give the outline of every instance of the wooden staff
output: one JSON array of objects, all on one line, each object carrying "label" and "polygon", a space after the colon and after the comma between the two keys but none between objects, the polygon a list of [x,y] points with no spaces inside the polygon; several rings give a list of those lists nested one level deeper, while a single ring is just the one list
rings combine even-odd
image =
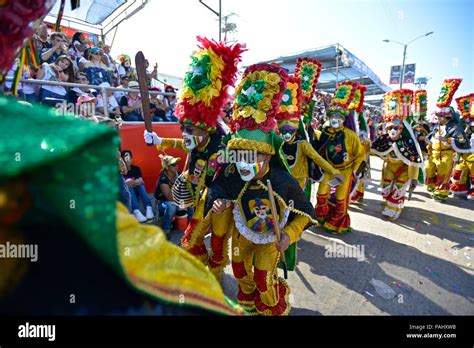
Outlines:
[{"label": "wooden staff", "polygon": [[[135,57],[135,63],[138,77],[139,87],[141,97],[142,109],[145,125],[146,130],[151,133],[152,131],[152,122],[150,112],[150,102],[148,86],[148,82],[146,70],[146,64],[144,55],[142,51],[139,51]],[[152,146],[153,144],[146,143],[148,146]]]},{"label": "wooden staff", "polygon": [[[280,242],[281,238],[281,233],[279,223],[279,218],[276,206],[275,197],[274,199],[274,194],[270,180],[267,180],[268,194],[271,207],[271,211],[273,219],[274,230],[276,235],[277,241]],[[284,274],[284,279],[287,279],[287,269],[284,251],[281,255]]]}]

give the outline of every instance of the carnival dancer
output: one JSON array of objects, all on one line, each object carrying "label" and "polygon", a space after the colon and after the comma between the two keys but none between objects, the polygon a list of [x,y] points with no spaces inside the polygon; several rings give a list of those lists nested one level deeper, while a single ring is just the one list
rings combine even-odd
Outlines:
[{"label": "carnival dancer", "polygon": [[[257,153],[256,161],[252,163],[246,162],[231,163],[222,168],[215,180],[210,185],[206,200],[206,213],[212,209],[217,219],[222,215],[225,223],[229,223],[233,231],[232,244],[232,266],[234,275],[238,283],[238,302],[248,310],[261,315],[287,315],[291,307],[289,301],[290,290],[286,282],[278,276],[277,268],[282,254],[285,254],[286,264],[291,271],[295,266],[296,243],[308,223],[317,224],[311,203],[306,198],[298,183],[290,174],[281,148],[282,140],[276,133],[275,115],[278,109],[288,78],[286,71],[277,65],[265,64],[256,64],[247,68],[239,85],[236,89],[236,99],[230,126],[232,134],[225,139],[228,151],[253,151]],[[281,240],[277,240],[274,228],[278,225],[282,232]],[[273,188],[274,195],[269,195],[268,179]],[[272,197],[276,203],[272,209]]]},{"label": "carnival dancer", "polygon": [[456,153],[466,153],[470,152],[470,144],[464,133],[457,114],[451,106],[452,99],[462,80],[458,78],[453,78],[444,80],[440,94],[437,100],[437,104],[438,109],[435,113],[436,124],[428,136],[430,157],[430,160],[425,167],[427,178],[426,182],[428,191],[433,192],[433,199],[440,201],[445,201],[448,197],[450,180]]},{"label": "carnival dancer", "polygon": [[359,137],[362,146],[366,155],[363,163],[365,167],[360,176],[355,178],[351,187],[351,192],[350,196],[351,202],[357,203],[363,200],[365,189],[365,178],[370,172],[369,164],[370,162],[370,147],[371,143],[370,139],[369,128],[366,120],[362,111],[363,109],[366,86],[357,83],[357,88],[353,100],[349,106],[348,117],[345,118],[344,123],[344,127],[353,130]]},{"label": "carnival dancer", "polygon": [[[428,146],[427,137],[430,132],[430,124],[426,121],[427,103],[427,94],[426,90],[418,90],[414,92],[413,104],[414,102],[414,112],[406,119],[412,128],[420,146],[421,151],[423,155],[423,159],[426,166],[429,157],[428,152]],[[419,184],[424,184],[426,179],[426,173],[424,172],[424,168],[420,168],[418,180]]]},{"label": "carnival dancer", "polygon": [[189,157],[189,170],[185,172],[187,176],[186,185],[192,196],[195,211],[182,239],[182,247],[207,264],[208,254],[207,249],[204,243],[204,235],[194,233],[196,225],[203,218],[203,207],[206,187],[211,181],[217,169],[222,137],[217,131],[217,120],[224,104],[228,97],[227,87],[234,84],[236,78],[237,66],[241,54],[244,50],[240,44],[227,46],[223,43],[219,43],[198,36],[199,48],[191,57],[190,70],[186,73],[176,109],[176,113],[181,124],[183,139],[168,139],[160,138],[156,133],[144,131],[145,142],[155,144],[159,150],[165,150],[171,148],[178,148],[187,152]]},{"label": "carnival dancer", "polygon": [[457,98],[456,101],[464,123],[464,128],[466,140],[469,140],[471,151],[467,153],[459,153],[458,163],[454,168],[451,180],[450,191],[455,195],[463,197],[466,195],[468,200],[474,200],[474,150],[473,152],[474,144],[474,93]]},{"label": "carnival dancer", "polygon": [[[312,161],[322,169],[327,176],[331,179],[340,173],[318,154],[308,140],[308,136],[301,115],[301,104],[302,98],[300,80],[297,76],[289,77],[276,118],[280,134],[285,141],[282,148],[292,175],[296,179],[303,190],[305,189],[309,176],[308,159]],[[344,179],[340,177],[341,182]],[[310,199],[308,194],[306,198]]]},{"label": "carnival dancer", "polygon": [[[119,137],[116,129],[67,115],[59,118],[54,111],[39,105],[26,105],[14,99],[0,96],[0,128],[4,137],[0,151],[0,243],[9,250],[15,250],[15,255],[0,257],[0,315],[181,315],[218,313],[223,314],[243,314],[244,310],[226,298],[220,286],[211,273],[191,255],[167,241],[163,232],[155,226],[140,225],[119,201],[119,188],[114,177],[118,177],[117,148]],[[35,25],[52,9],[53,1],[6,0],[1,2],[0,11],[5,30],[0,31],[0,74],[10,68],[15,54],[28,36],[33,36]],[[96,117],[95,121],[115,124],[114,120]],[[25,247],[30,251],[19,258],[17,253]]]},{"label": "carnival dancer", "polygon": [[423,167],[423,156],[415,134],[406,119],[410,114],[413,95],[413,91],[406,89],[401,89],[392,91],[386,93],[384,97],[384,113],[383,118],[387,132],[387,134],[380,136],[373,142],[371,149],[373,154],[381,157],[384,161],[382,172],[382,188],[383,208],[382,215],[388,219],[394,220],[399,217],[404,205],[405,195],[408,190],[413,190],[417,185],[419,168]]},{"label": "carnival dancer", "polygon": [[344,179],[343,183],[339,183],[335,191],[335,204],[330,206],[329,201],[331,186],[335,185],[328,177],[324,177],[319,185],[317,198],[316,213],[318,219],[329,232],[338,234],[351,231],[348,208],[351,190],[351,186],[354,174],[359,178],[362,174],[361,169],[362,162],[365,162],[366,155],[359,138],[355,132],[344,127],[344,121],[348,113],[349,106],[353,100],[358,84],[351,81],[345,81],[338,84],[335,94],[330,107],[327,113],[329,117],[329,124],[325,125],[317,142],[316,147],[319,153],[340,172]]}]

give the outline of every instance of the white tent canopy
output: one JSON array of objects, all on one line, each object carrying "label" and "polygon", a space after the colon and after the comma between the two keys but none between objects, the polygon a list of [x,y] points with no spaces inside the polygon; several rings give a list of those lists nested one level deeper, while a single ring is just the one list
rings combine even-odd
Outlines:
[{"label": "white tent canopy", "polygon": [[[145,7],[149,0],[80,0],[80,6],[74,10],[71,9],[70,1],[66,1],[61,24],[78,30],[84,30],[99,35],[104,36],[117,27],[123,21],[128,19]],[[45,19],[50,22],[56,22],[61,2],[57,1]]]}]

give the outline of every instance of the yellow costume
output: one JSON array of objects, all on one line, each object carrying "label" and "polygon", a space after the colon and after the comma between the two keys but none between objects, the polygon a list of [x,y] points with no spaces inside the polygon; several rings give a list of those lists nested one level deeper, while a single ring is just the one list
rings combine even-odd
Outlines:
[{"label": "yellow costume", "polygon": [[334,207],[329,207],[329,199],[331,187],[329,185],[331,178],[325,176],[319,185],[317,199],[316,213],[319,221],[324,222],[324,227],[331,232],[338,233],[350,232],[350,218],[348,210],[353,174],[359,167],[366,158],[366,154],[356,133],[351,130],[344,127],[335,129],[331,127],[325,127],[317,143],[320,144],[326,143],[322,150],[324,158],[338,170],[344,179],[343,183],[336,187],[335,192],[335,202]]},{"label": "yellow costume", "polygon": [[329,123],[324,126],[320,136],[317,140],[316,147],[323,157],[326,160],[341,173],[343,180],[335,189],[335,200],[334,204],[330,206],[330,192],[331,194],[330,178],[325,176],[319,185],[317,197],[316,214],[319,222],[324,223],[324,228],[332,233],[343,233],[351,231],[350,222],[350,218],[348,211],[351,189],[354,172],[358,172],[359,168],[366,157],[365,152],[360,142],[359,136],[353,131],[345,127],[343,123],[348,113],[349,107],[353,101],[356,93],[359,89],[359,85],[351,81],[345,81],[338,84],[331,106],[328,111]]},{"label": "yellow costume", "polygon": [[463,196],[466,195],[468,200],[474,200],[474,130],[474,93],[455,99],[464,122],[465,126],[466,141],[469,140],[469,145],[471,149],[469,153],[461,153],[458,155],[459,159],[459,163],[455,166],[451,180],[450,191],[457,195]]},{"label": "yellow costume", "polygon": [[[154,142],[158,149],[177,148],[185,150],[189,153],[189,169],[186,173],[186,190],[191,195],[195,212],[189,224],[181,241],[182,247],[206,264],[209,256],[204,242],[205,234],[208,230],[208,225],[197,228],[198,223],[203,219],[203,207],[205,196],[205,189],[212,179],[220,164],[219,162],[222,136],[217,131],[217,121],[223,106],[228,98],[228,87],[234,84],[237,72],[237,65],[241,59],[241,54],[244,50],[240,44],[226,46],[225,44],[198,37],[199,49],[192,54],[189,70],[186,74],[176,108],[176,113],[182,126],[184,140],[176,139],[159,139]],[[188,196],[187,192],[182,192],[181,195]],[[175,202],[184,207],[183,202]],[[207,132],[206,136],[202,135],[203,131]],[[180,191],[176,188],[173,193]]]},{"label": "yellow costume", "polygon": [[384,206],[382,213],[385,217],[391,220],[395,220],[399,217],[404,205],[405,195],[409,188],[414,188],[418,180],[419,168],[423,166],[423,156],[417,138],[408,122],[405,120],[409,114],[413,96],[413,91],[406,89],[401,89],[392,91],[386,93],[384,97],[384,121],[386,125],[387,133],[380,136],[372,143],[372,153],[381,157],[384,159],[382,174],[382,195]]},{"label": "yellow costume", "polygon": [[[232,231],[232,268],[239,287],[237,301],[248,310],[261,315],[287,315],[291,308],[289,298],[290,290],[288,284],[278,276],[278,266],[281,259],[279,251],[276,246],[275,224],[278,223],[283,234],[282,240],[288,241],[290,246],[284,252],[288,269],[293,270],[296,264],[296,243],[308,223],[316,223],[313,208],[299,185],[289,172],[281,148],[282,139],[273,131],[275,127],[274,108],[267,109],[266,105],[278,105],[286,86],[287,74],[281,67],[267,64],[257,64],[247,68],[240,84],[236,89],[236,99],[231,124],[232,135],[226,139],[227,150],[232,151],[257,151],[261,162],[247,163],[231,163],[221,169],[213,182],[209,185],[206,200],[205,221],[209,220],[211,225]],[[231,201],[233,206],[219,213],[212,213],[211,209],[214,203],[222,200]],[[267,184],[268,179],[273,187],[276,211],[272,211]]]},{"label": "yellow costume", "polygon": [[279,107],[279,112],[276,117],[280,134],[285,141],[282,148],[292,175],[298,182],[301,188],[305,190],[309,175],[309,165],[308,160],[312,161],[317,165],[332,179],[338,172],[325,160],[317,153],[308,140],[308,136],[305,130],[305,126],[301,118],[302,100],[301,77],[297,76],[289,77],[286,89]]}]

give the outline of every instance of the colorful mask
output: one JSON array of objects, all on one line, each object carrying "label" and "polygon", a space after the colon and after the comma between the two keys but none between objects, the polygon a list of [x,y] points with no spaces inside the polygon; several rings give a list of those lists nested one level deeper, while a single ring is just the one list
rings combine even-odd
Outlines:
[{"label": "colorful mask", "polygon": [[203,136],[197,136],[191,135],[185,132],[182,133],[182,134],[184,141],[185,146],[188,150],[192,150],[196,147],[202,142],[203,138]]},{"label": "colorful mask", "polygon": [[[259,172],[263,167],[265,162],[261,161],[263,162],[258,162],[250,164],[246,162],[237,162],[236,165],[238,171],[242,179],[242,180],[247,182],[252,180]],[[247,170],[248,174],[244,174],[241,172],[245,172]]]}]

